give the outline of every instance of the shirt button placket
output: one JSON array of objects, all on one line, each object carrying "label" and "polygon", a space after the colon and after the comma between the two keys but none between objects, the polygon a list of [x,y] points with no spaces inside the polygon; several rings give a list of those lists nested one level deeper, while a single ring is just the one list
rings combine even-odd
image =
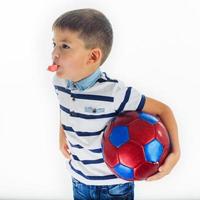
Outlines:
[{"label": "shirt button placket", "polygon": [[[73,82],[73,88],[76,88],[76,86]],[[72,96],[72,100],[75,101],[75,97]]]},{"label": "shirt button placket", "polygon": [[[75,107],[74,103],[71,104],[73,108],[73,111],[72,109],[70,114],[71,116],[75,116],[74,106]],[[74,93],[71,93],[71,97],[73,102],[75,102],[75,98],[74,95],[73,97]],[[77,87],[75,85],[72,86]]]}]

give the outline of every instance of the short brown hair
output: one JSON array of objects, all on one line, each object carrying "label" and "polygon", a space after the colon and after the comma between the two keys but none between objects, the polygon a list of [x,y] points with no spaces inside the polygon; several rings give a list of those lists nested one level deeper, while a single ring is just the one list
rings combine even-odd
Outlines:
[{"label": "short brown hair", "polygon": [[79,38],[83,40],[86,48],[92,48],[99,47],[102,51],[102,58],[100,64],[101,65],[102,65],[108,56],[110,52],[112,46],[113,40],[113,34],[112,27],[109,21],[103,13],[97,10],[89,8],[85,8],[83,9],[79,9],[66,12],[57,18],[53,24],[52,29],[56,28],[60,28],[61,30],[68,29],[72,31],[76,31],[79,32]]}]

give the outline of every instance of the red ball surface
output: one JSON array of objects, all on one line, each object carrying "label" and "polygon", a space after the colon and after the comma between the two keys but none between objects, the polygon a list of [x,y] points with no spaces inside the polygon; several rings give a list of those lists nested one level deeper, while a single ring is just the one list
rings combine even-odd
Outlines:
[{"label": "red ball surface", "polygon": [[129,181],[134,180],[144,180],[157,172],[159,167],[164,161],[169,152],[170,148],[170,141],[169,136],[167,130],[159,118],[155,116],[142,112],[131,111],[127,111],[120,114],[109,122],[106,128],[101,141],[103,156],[104,160],[110,170],[118,177]]}]

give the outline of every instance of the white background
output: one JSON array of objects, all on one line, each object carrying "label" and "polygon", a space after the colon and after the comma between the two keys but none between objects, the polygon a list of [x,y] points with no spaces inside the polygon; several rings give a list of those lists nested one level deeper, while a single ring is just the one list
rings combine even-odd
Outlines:
[{"label": "white background", "polygon": [[72,199],[72,190],[71,177],[65,167],[65,158],[60,152],[58,143],[59,125],[59,104],[52,83],[53,73],[46,71],[47,66],[51,64],[52,38],[53,34],[51,30],[52,24],[57,17],[68,10],[90,7],[100,10],[109,18],[114,30],[114,42],[111,54],[105,63],[101,66],[101,70],[107,72],[111,78],[117,78],[123,80],[127,85],[131,85],[147,96],[160,100],[171,107],[178,123],[181,148],[182,152],[181,159],[169,175],[158,181],[148,182],[136,182],[135,193],[137,199],[200,199],[199,181],[200,175],[199,165],[200,161],[199,150],[200,142],[199,119],[200,86],[199,71],[200,61],[199,57],[200,51],[200,1],[169,0],[145,1],[86,0],[65,0],[59,1],[51,0],[45,1],[37,0],[31,1],[23,0],[13,1],[8,0],[0,3],[0,23],[1,27],[0,48],[1,63],[0,68],[0,193],[0,199]]}]

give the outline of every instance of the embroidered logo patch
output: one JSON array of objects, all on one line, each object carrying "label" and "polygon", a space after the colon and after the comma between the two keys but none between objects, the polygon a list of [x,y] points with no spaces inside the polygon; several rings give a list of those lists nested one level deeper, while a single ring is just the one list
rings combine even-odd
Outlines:
[{"label": "embroidered logo patch", "polygon": [[89,106],[88,108],[87,106],[84,108],[85,112],[94,113],[98,113],[105,112],[105,108],[97,108]]}]

